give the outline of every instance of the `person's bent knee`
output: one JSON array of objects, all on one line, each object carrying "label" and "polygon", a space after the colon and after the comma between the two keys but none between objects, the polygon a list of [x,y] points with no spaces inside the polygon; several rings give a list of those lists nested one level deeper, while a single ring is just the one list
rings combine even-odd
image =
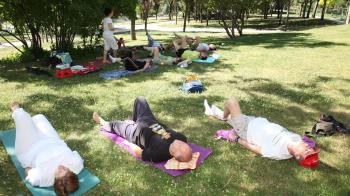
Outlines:
[{"label": "person's bent knee", "polygon": [[146,100],[146,98],[142,96],[138,96],[135,101],[138,102],[145,102]]}]

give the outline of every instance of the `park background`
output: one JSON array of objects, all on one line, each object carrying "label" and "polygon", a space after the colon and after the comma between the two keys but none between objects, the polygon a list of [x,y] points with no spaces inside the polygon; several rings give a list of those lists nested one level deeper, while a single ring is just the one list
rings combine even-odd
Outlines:
[{"label": "park background", "polygon": [[[16,99],[31,114],[41,113],[46,115],[61,136],[71,148],[78,151],[85,161],[85,166],[101,179],[101,183],[86,195],[239,195],[350,195],[350,140],[348,134],[316,139],[321,149],[320,166],[316,169],[301,168],[295,160],[275,161],[259,157],[236,144],[212,139],[215,131],[229,126],[204,116],[203,102],[204,98],[221,107],[227,98],[234,96],[240,99],[244,113],[251,115],[263,116],[300,134],[309,131],[322,113],[331,114],[348,125],[350,117],[350,68],[350,24],[349,1],[339,0],[142,0],[62,0],[58,1],[38,0],[0,0],[0,131],[15,127],[9,111],[9,104]],[[65,51],[70,53],[75,63],[82,63],[102,56],[102,40],[98,27],[102,20],[104,7],[113,7],[116,37],[124,37],[127,46],[147,45],[145,32],[149,32],[156,39],[166,43],[174,38],[173,31],[181,35],[200,36],[204,42],[219,45],[218,53],[222,56],[219,61],[211,65],[194,63],[184,70],[173,66],[161,67],[156,72],[140,74],[118,80],[108,81],[101,79],[97,73],[60,80],[53,77],[32,75],[24,67],[29,66],[46,69],[51,51]],[[188,136],[189,140],[203,146],[212,148],[214,152],[201,167],[181,177],[173,178],[152,167],[142,164],[98,133],[98,127],[91,121],[92,112],[97,111],[109,120],[130,117],[134,98],[140,95],[146,97],[159,120]],[[0,195],[29,195],[2,145],[0,151]],[[189,74],[197,74],[208,90],[201,94],[186,94],[178,91],[184,77]],[[103,67],[103,71],[118,69],[121,65],[114,64]]]}]

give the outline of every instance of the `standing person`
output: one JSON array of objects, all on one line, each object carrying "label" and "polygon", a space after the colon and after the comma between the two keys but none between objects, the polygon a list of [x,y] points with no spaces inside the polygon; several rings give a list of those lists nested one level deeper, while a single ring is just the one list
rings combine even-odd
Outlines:
[{"label": "standing person", "polygon": [[111,18],[113,16],[113,12],[112,9],[106,7],[104,11],[105,17],[102,22],[103,30],[104,48],[103,59],[103,63],[109,63],[109,61],[107,59],[107,54],[111,48],[113,51],[113,56],[116,57],[118,46],[116,40],[115,41],[113,30],[114,32],[113,23],[113,22]]},{"label": "standing person", "polygon": [[16,126],[15,153],[17,158],[21,165],[25,170],[26,179],[32,186],[47,187],[54,186],[55,194],[62,196],[76,191],[79,187],[79,181],[77,176],[82,170],[84,168],[82,159],[76,151],[72,151],[60,137],[44,115],[39,114],[32,117],[26,111],[21,108],[17,102],[15,102],[11,105],[12,115]]}]

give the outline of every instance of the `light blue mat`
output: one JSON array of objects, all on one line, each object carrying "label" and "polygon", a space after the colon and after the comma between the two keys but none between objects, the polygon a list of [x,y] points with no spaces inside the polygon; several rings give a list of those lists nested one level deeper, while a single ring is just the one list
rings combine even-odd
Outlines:
[{"label": "light blue mat", "polygon": [[[105,72],[100,74],[100,77],[107,80],[114,79],[119,79],[123,77],[125,77],[136,74],[136,73],[132,71],[122,70],[113,70],[111,71]],[[143,71],[144,72],[152,72],[158,69],[158,66],[152,66],[147,69]],[[142,72],[138,72],[141,73],[143,73]]]},{"label": "light blue mat", "polygon": [[[24,170],[21,166],[15,154],[15,147],[14,149],[15,141],[15,133],[16,135],[15,129],[11,129],[13,130],[4,131],[0,131],[0,138],[2,142],[5,147],[7,152],[10,156],[22,180],[25,184],[26,186],[34,196],[54,196],[56,195],[53,189],[53,187],[44,188],[36,187],[31,186],[25,179],[25,174]],[[70,195],[74,196],[81,195],[100,183],[100,181],[97,177],[92,174],[85,168],[82,172],[80,172],[78,176],[80,184],[80,186],[78,190],[72,194]]]},{"label": "light blue mat", "polygon": [[193,62],[202,63],[213,63],[221,56],[216,54],[215,54],[211,56],[210,56],[205,60],[198,59],[194,60],[193,61]]}]

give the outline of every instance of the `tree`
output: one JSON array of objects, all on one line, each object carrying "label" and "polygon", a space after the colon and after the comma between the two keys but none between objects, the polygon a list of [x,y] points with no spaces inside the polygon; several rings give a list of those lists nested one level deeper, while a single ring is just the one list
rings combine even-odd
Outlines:
[{"label": "tree", "polygon": [[346,23],[346,24],[350,24],[350,3],[349,3],[347,16]]},{"label": "tree", "polygon": [[[119,1],[109,0],[112,1],[108,3],[113,3],[114,7],[119,8],[115,10],[118,13],[125,16],[129,18],[131,22],[130,35],[132,40],[136,40],[136,31],[135,29],[137,16],[136,13],[136,8],[139,2],[137,1],[139,0],[125,0]],[[121,8],[123,9],[120,9]]]},{"label": "tree", "polygon": [[175,0],[166,0],[166,1],[168,8],[168,14],[169,20],[172,20],[173,11],[174,3],[177,1]]},{"label": "tree", "polygon": [[183,32],[186,32],[186,26],[187,18],[189,17],[190,5],[190,0],[184,0],[185,11],[184,12],[184,16],[183,20],[184,20],[183,28]]},{"label": "tree", "polygon": [[154,8],[156,16],[156,21],[158,17],[158,14],[160,6],[160,0],[153,0],[154,4]]},{"label": "tree", "polygon": [[324,20],[324,17],[327,6],[327,0],[321,0],[320,4],[322,7],[321,16],[321,20]]},{"label": "tree", "polygon": [[316,0],[316,2],[313,13],[312,18],[315,18],[316,16],[317,11],[319,4],[320,0]]},{"label": "tree", "polygon": [[147,35],[148,33],[148,28],[147,30],[148,20],[149,11],[150,9],[152,4],[151,0],[139,0],[140,6],[141,6],[141,10],[144,22],[144,26],[146,33]]},{"label": "tree", "polygon": [[285,23],[285,27],[284,30],[287,31],[289,23],[290,8],[292,3],[292,0],[288,0],[287,5],[287,15]]},{"label": "tree", "polygon": [[249,10],[257,4],[257,0],[212,0],[210,1],[210,5],[216,12],[216,14],[219,20],[219,24],[224,28],[228,36],[232,39],[236,37],[235,32],[236,28],[238,33],[241,37],[243,34],[243,30],[245,23],[245,17]]}]

